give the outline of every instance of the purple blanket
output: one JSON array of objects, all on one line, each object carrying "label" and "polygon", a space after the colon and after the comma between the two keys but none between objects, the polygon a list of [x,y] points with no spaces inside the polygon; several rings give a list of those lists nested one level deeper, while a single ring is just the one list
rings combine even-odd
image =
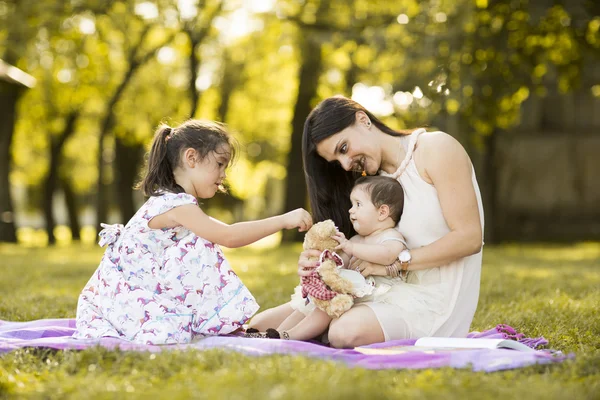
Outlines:
[{"label": "purple blanket", "polygon": [[[0,354],[25,347],[37,347],[80,350],[99,345],[106,348],[114,349],[157,352],[168,349],[183,348],[202,349],[226,349],[254,356],[277,354],[301,355],[344,362],[348,365],[370,369],[415,369],[444,367],[465,368],[469,367],[476,371],[484,371],[488,372],[563,361],[568,357],[561,354],[543,350],[528,352],[500,349],[474,349],[451,351],[411,351],[398,354],[365,354],[354,349],[336,349],[308,342],[266,339],[252,339],[235,336],[217,336],[200,339],[192,343],[183,345],[141,345],[114,338],[104,338],[97,340],[79,340],[71,338],[75,328],[75,319],[46,319],[26,322],[16,322],[0,321]],[[525,338],[507,325],[500,325],[482,333],[475,332],[468,335],[473,338],[508,338],[520,341],[533,348],[547,344],[544,338],[532,339]],[[382,349],[397,346],[411,346],[416,340],[408,339],[375,344],[362,347],[368,349]]]}]

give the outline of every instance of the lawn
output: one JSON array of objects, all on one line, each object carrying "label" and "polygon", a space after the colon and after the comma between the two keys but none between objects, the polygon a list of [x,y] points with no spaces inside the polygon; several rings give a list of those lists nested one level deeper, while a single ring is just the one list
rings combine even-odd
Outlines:
[{"label": "lawn", "polygon": [[[222,351],[171,351],[160,354],[109,351],[97,348],[84,351],[19,350],[0,357],[0,397],[55,398],[109,398],[132,397],[182,399],[190,398],[225,399],[395,398],[402,399],[459,398],[600,399],[600,242],[569,245],[508,245],[485,248],[480,300],[472,330],[484,330],[504,322],[531,336],[546,336],[552,348],[576,354],[576,358],[559,365],[539,366],[490,374],[448,369],[409,371],[371,371],[302,357],[274,356],[255,358]],[[96,267],[102,254],[97,246],[82,245],[50,248],[31,248],[0,244],[0,319],[20,321],[36,319],[74,317],[78,293]],[[276,249],[243,249],[226,252],[229,260],[264,309],[286,301],[296,282],[295,261],[300,248],[296,246]]]}]

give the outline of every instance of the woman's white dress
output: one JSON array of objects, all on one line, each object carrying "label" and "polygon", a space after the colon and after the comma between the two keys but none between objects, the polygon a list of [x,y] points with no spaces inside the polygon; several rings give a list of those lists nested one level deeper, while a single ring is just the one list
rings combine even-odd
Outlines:
[{"label": "woman's white dress", "polygon": [[[478,303],[482,257],[481,252],[439,267],[410,272],[407,282],[385,277],[375,277],[379,287],[388,286],[386,290],[378,290],[373,295],[357,299],[355,306],[366,305],[373,310],[382,328],[386,340],[431,336],[450,337],[466,337]],[[414,249],[431,244],[450,232],[442,211],[437,192],[435,187],[423,180],[418,171],[413,158],[413,151],[420,135],[426,133],[424,129],[419,129],[401,139],[407,155],[396,174],[388,174],[381,172],[382,175],[396,176],[403,187],[405,193],[404,212],[398,225],[398,229],[405,238],[410,249]],[[480,191],[473,170],[472,179],[477,199],[482,229],[484,222]]]}]

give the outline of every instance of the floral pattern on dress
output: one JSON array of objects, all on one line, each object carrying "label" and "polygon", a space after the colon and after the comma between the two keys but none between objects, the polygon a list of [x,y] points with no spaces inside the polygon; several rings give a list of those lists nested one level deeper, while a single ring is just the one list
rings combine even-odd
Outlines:
[{"label": "floral pattern on dress", "polygon": [[116,337],[139,343],[154,344],[188,343],[195,337],[230,333],[241,327],[260,308],[253,296],[230,267],[219,246],[200,237],[184,227],[164,229],[150,229],[147,224],[151,219],[178,206],[198,203],[194,197],[185,193],[166,193],[160,196],[151,197],[126,225],[105,225],[100,234],[100,245],[107,247],[99,266],[82,291],[78,301],[75,338],[85,338]]}]

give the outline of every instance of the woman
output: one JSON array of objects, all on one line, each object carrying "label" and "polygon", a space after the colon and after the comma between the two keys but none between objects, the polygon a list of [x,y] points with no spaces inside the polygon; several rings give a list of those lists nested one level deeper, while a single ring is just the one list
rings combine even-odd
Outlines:
[{"label": "woman", "polygon": [[[350,205],[349,194],[354,181],[362,173],[387,175],[398,179],[405,191],[404,211],[397,228],[406,239],[409,249],[401,252],[396,267],[407,274],[406,282],[395,280],[392,289],[383,296],[362,301],[330,324],[328,338],[332,346],[340,348],[352,347],[390,340],[429,336],[466,337],[478,302],[482,254],[483,210],[477,182],[471,162],[463,147],[452,137],[442,132],[425,132],[424,128],[410,132],[393,130],[353,100],[336,95],[320,103],[308,116],[303,133],[303,159],[311,206],[316,222],[330,218],[347,237],[355,234],[348,216]],[[288,303],[259,314],[252,321],[252,326],[260,330],[278,326],[294,311]],[[357,260],[348,267],[358,269],[364,275],[387,275],[390,268]],[[307,275],[316,265],[307,258],[319,255],[305,250],[300,257],[298,274]]]}]

